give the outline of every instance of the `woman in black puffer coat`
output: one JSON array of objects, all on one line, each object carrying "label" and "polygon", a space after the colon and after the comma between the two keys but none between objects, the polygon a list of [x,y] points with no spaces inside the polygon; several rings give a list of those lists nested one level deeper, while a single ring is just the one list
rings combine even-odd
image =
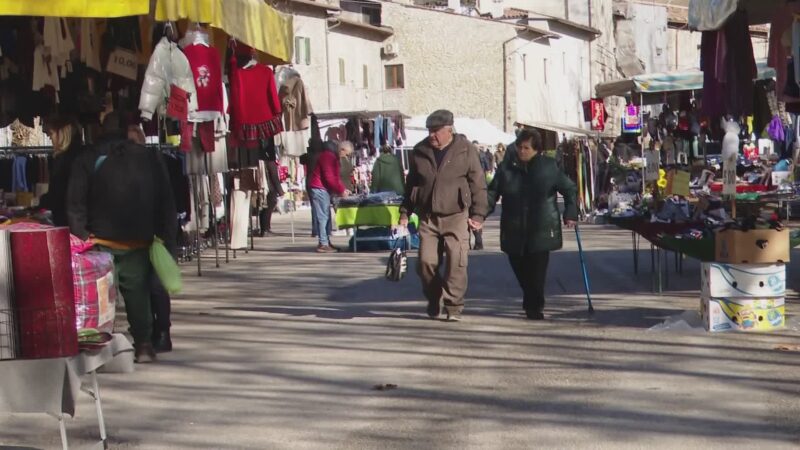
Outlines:
[{"label": "woman in black puffer coat", "polygon": [[565,208],[563,222],[568,227],[573,227],[577,218],[577,190],[575,184],[559,169],[555,160],[543,154],[541,135],[535,131],[523,130],[515,141],[516,153],[507,155],[498,168],[488,189],[489,204],[491,212],[502,197],[501,230],[501,250],[506,253],[523,292],[523,307],[529,320],[543,320],[544,290],[550,251],[562,248],[561,219],[557,203],[557,192],[563,196]]}]

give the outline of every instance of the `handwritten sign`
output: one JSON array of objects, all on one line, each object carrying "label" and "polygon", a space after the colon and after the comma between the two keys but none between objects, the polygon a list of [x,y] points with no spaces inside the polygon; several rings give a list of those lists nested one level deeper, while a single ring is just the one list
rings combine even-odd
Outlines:
[{"label": "handwritten sign", "polygon": [[645,181],[648,182],[658,181],[659,177],[659,155],[657,151],[652,150],[648,150],[644,152],[645,160]]},{"label": "handwritten sign", "polygon": [[736,162],[735,157],[734,159],[724,160],[723,163],[722,177],[723,179],[723,195],[736,195]]}]

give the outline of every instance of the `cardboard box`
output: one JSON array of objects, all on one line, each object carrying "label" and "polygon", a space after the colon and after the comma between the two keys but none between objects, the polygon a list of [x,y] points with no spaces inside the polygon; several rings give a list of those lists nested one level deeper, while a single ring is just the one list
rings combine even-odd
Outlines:
[{"label": "cardboard box", "polygon": [[715,234],[715,261],[724,263],[741,264],[748,264],[790,262],[790,237],[788,228],[780,231],[770,229],[748,230],[750,231],[728,230],[720,231]]},{"label": "cardboard box", "polygon": [[732,331],[771,331],[780,329],[785,326],[785,301],[783,297],[771,298],[746,299],[714,298],[705,297],[701,298],[701,314],[703,323],[707,331],[715,332]]},{"label": "cardboard box", "polygon": [[720,297],[724,298],[739,297],[785,297],[786,267],[783,263],[771,264],[740,264],[712,263],[704,262],[701,267],[701,292],[704,297]]}]

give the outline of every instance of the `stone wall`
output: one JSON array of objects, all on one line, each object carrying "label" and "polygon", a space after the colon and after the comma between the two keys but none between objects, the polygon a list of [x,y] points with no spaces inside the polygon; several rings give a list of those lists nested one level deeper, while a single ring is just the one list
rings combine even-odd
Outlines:
[{"label": "stone wall", "polygon": [[[486,119],[496,126],[503,128],[504,122],[513,123],[515,113],[510,109],[504,121],[503,105],[505,65],[503,59],[503,43],[516,37],[516,27],[504,23],[391,3],[383,3],[383,22],[395,29],[394,41],[399,44],[399,56],[384,59],[384,64],[400,64],[404,65],[405,89],[389,90],[384,91],[384,106],[388,109],[398,109],[409,115],[424,115],[441,108],[451,109],[456,116]],[[513,91],[513,71],[508,74],[508,105],[514,105]]]}]

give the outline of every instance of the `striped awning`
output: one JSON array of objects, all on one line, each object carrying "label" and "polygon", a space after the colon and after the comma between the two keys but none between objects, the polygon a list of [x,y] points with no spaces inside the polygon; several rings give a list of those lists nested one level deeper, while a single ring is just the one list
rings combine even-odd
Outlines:
[{"label": "striped awning", "polygon": [[155,18],[159,21],[175,21],[183,19],[206,24],[224,31],[232,37],[283,62],[290,62],[293,50],[293,28],[292,17],[281,13],[262,0],[157,0]]},{"label": "striped awning", "polygon": [[[630,93],[659,93],[695,90],[699,91],[703,89],[703,72],[699,70],[689,70],[691,71],[639,75],[629,78],[596,85],[596,97],[603,98],[613,96],[624,96]],[[757,80],[770,79],[776,76],[775,70],[767,66],[764,60],[757,64],[758,71]]]},{"label": "striped awning", "polygon": [[46,0],[1,0],[0,5],[0,16],[36,16],[82,18],[109,18],[150,14],[150,0],[144,0]]}]

